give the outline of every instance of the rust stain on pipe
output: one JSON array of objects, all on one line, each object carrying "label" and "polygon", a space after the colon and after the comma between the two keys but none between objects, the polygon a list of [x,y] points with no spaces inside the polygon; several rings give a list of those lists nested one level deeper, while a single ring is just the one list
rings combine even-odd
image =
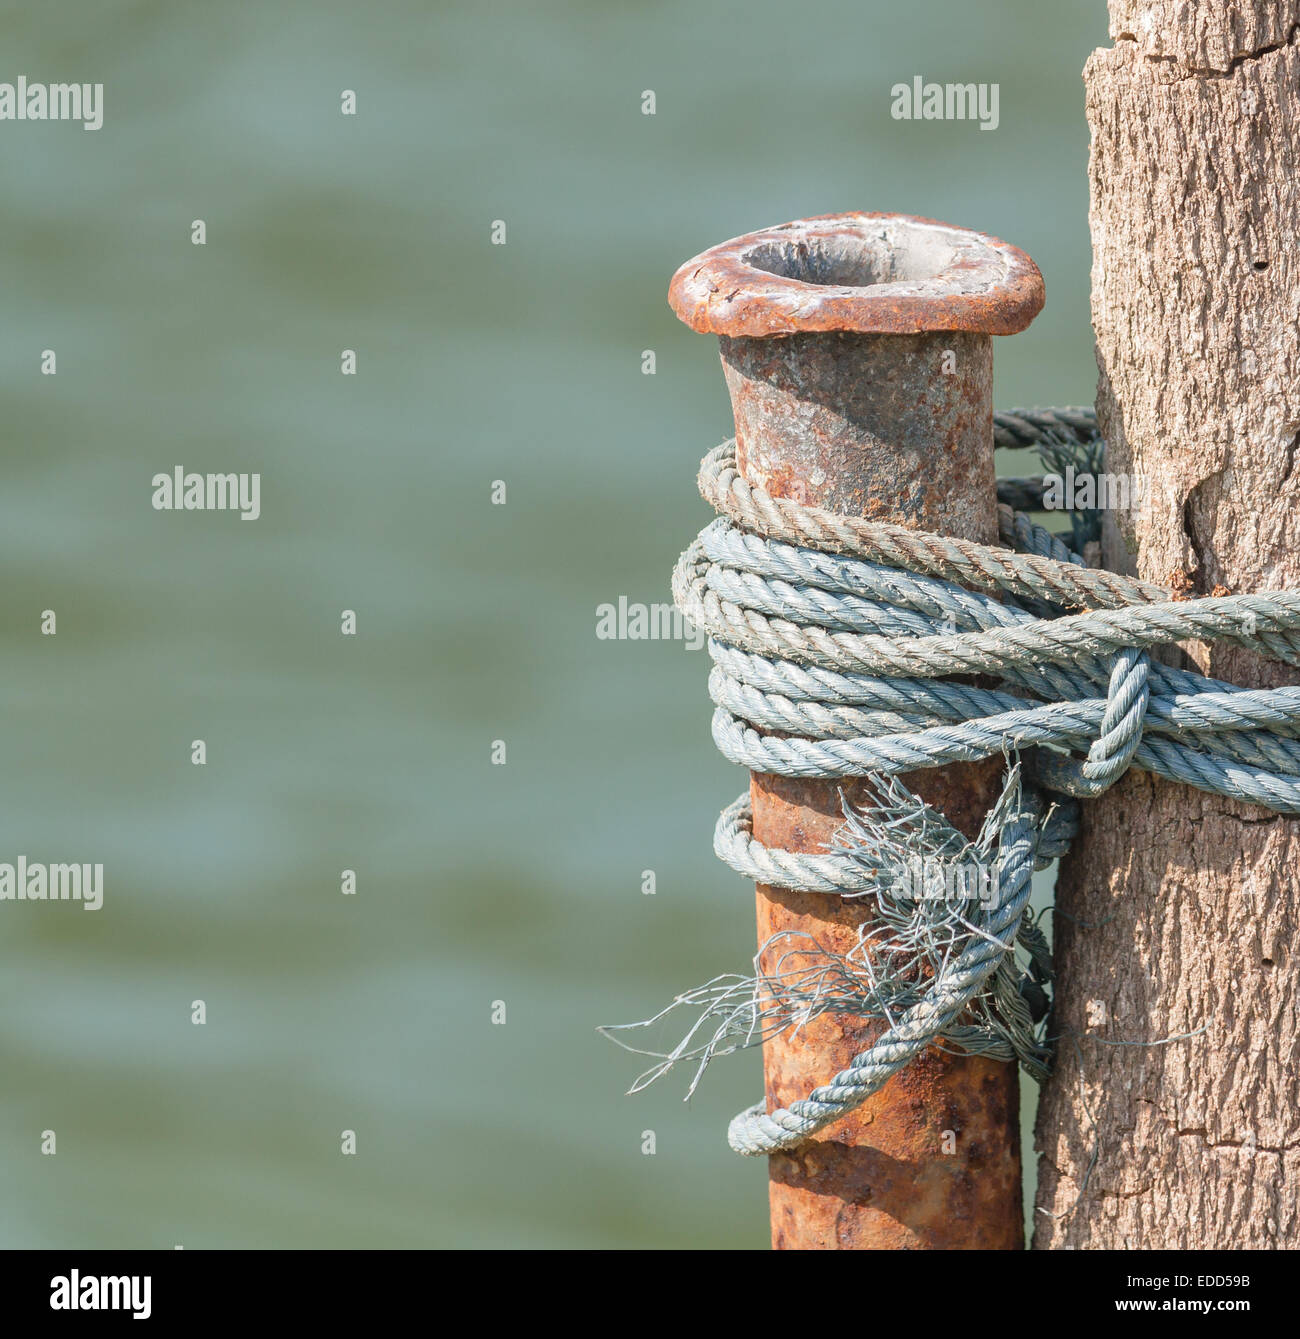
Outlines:
[{"label": "rust stain on pipe", "polygon": [[[726,242],[680,267],[669,290],[673,309],[692,329],[717,334],[735,420],[738,469],[773,495],[987,543],[996,541],[991,336],[1023,330],[1043,306],[1042,277],[1028,256],[992,237],[909,216],[855,213],[802,220]],[[773,1246],[790,1249],[1017,1249],[1023,1246],[1017,1074],[1013,1065],[931,1049],[856,1110],[796,1149],[769,1158]],[[825,850],[842,820],[841,795],[856,805],[868,802],[863,783],[750,775],[755,837],[765,845],[810,853]],[[852,1015],[829,1014],[764,1046],[768,1110],[800,1098],[844,1067],[883,1030]],[[758,942],[785,931],[808,933],[829,952],[847,953],[872,915],[869,907],[832,896],[758,886]],[[1000,762],[992,760],[911,774],[902,780],[972,836],[1000,788]]]}]

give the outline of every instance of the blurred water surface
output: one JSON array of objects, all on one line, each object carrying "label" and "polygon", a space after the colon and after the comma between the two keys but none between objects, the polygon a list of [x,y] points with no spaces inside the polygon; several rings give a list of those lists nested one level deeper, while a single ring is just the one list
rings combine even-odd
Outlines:
[{"label": "blurred water surface", "polygon": [[[102,861],[105,908],[0,903],[0,1244],[7,1246],[761,1246],[767,1241],[765,1168],[725,1150],[725,1120],[760,1091],[756,1056],[720,1063],[686,1107],[683,1076],[625,1098],[638,1063],[594,1035],[596,1023],[640,1018],[713,973],[744,968],[753,952],[752,893],[710,855],[712,818],[743,784],[709,742],[705,656],[666,642],[597,642],[594,610],[604,600],[665,601],[672,560],[707,516],[692,483],[698,458],[730,425],[714,346],[675,323],[663,300],[672,269],[707,245],[756,227],[841,208],[903,210],[993,231],[1033,253],[1047,277],[1049,305],[1031,331],[996,348],[1000,404],[1092,399],[1082,62],[1106,34],[1103,3],[693,3],[75,3],[4,7],[4,79],[103,82],[104,128],[0,122],[0,365],[6,409],[0,515],[4,655],[1,859]],[[175,468],[262,473],[262,518],[152,511],[150,477]],[[913,77],[1000,83],[1000,127],[890,120],[890,86]],[[359,636],[339,636],[342,609],[358,611]],[[339,375],[343,348],[358,351],[359,376]],[[358,895],[340,895],[341,869],[358,871]],[[341,90],[357,90],[358,116],[340,115]],[[57,351],[57,376],[38,374],[43,349]],[[42,610],[57,611],[57,636],[40,636]]]}]

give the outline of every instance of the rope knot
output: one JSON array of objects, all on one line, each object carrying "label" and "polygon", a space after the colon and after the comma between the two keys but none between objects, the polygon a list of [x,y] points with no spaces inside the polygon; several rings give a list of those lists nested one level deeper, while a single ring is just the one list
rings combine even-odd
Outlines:
[{"label": "rope knot", "polygon": [[1150,660],[1146,652],[1134,647],[1126,647],[1117,652],[1112,662],[1105,708],[1096,738],[1089,749],[1086,760],[1079,763],[1060,755],[1038,755],[1036,773],[1039,780],[1054,790],[1082,798],[1095,797],[1111,787],[1129,768],[1141,747],[1150,694]]},{"label": "rope knot", "polygon": [[1096,794],[1112,785],[1129,767],[1141,741],[1150,693],[1149,686],[1150,661],[1146,653],[1132,646],[1118,652],[1114,659],[1108,687],[1107,702],[1098,737],[1089,750],[1088,758],[1079,771],[1091,788],[1088,793]]}]

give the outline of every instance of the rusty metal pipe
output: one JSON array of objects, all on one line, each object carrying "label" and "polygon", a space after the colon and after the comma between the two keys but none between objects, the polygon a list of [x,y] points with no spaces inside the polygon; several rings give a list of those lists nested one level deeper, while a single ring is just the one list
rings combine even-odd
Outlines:
[{"label": "rusty metal pipe", "polygon": [[[1023,330],[1043,306],[1042,277],[1029,257],[992,237],[909,216],[852,213],[808,219],[743,236],[707,251],[678,269],[668,295],[675,313],[694,330],[717,334],[734,416],[739,471],[771,493],[838,511],[987,543],[996,542],[991,336]],[[769,1157],[772,1245],[788,1249],[1020,1249],[1023,1245],[1017,1071],[1009,1064],[932,1049],[861,1106],[799,1148]],[[862,782],[806,780],[751,774],[754,837],[765,845],[806,852],[824,851],[842,820],[841,796],[858,806],[869,802]],[[793,1102],[846,1066],[883,1028],[837,1013],[765,1044],[764,1067],[768,1110]],[[871,909],[830,895],[757,887],[758,943],[786,930],[809,934],[830,952],[847,953]],[[902,780],[971,836],[1000,790],[1000,764],[993,760],[914,773]]]}]

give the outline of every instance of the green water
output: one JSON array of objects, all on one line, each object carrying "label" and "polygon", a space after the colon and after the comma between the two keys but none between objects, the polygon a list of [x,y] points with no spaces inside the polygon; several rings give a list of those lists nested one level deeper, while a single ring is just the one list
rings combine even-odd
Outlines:
[{"label": "green water", "polygon": [[[637,1062],[594,1035],[596,1023],[639,1018],[715,972],[743,969],[754,950],[751,892],[710,855],[712,818],[743,786],[709,741],[705,656],[666,642],[598,642],[594,610],[604,600],[665,601],[670,564],[707,515],[692,485],[698,456],[729,430],[714,344],[676,324],[663,299],[672,270],[706,245],[765,224],[847,208],[909,211],[991,231],[1027,249],[1045,272],[1049,305],[1030,331],[996,347],[999,404],[1092,400],[1082,61],[1106,37],[1103,3],[751,4],[80,3],[4,7],[3,79],[103,82],[104,128],[0,122],[5,434],[0,529],[4,749],[0,859],[103,862],[104,908],[0,902],[0,1244],[8,1246],[762,1246],[767,1238],[765,1168],[725,1149],[726,1119],[760,1092],[755,1055],[719,1063],[688,1107],[678,1078],[626,1098]],[[261,473],[261,517],[153,511],[150,478],[173,468]],[[913,76],[1000,84],[1000,126],[890,120],[890,87]],[[357,350],[358,376],[339,375],[342,349]],[[340,115],[341,90],[357,90],[358,115]],[[358,636],[340,636],[342,610],[357,611]],[[340,895],[343,868],[357,870],[358,894]]]}]

